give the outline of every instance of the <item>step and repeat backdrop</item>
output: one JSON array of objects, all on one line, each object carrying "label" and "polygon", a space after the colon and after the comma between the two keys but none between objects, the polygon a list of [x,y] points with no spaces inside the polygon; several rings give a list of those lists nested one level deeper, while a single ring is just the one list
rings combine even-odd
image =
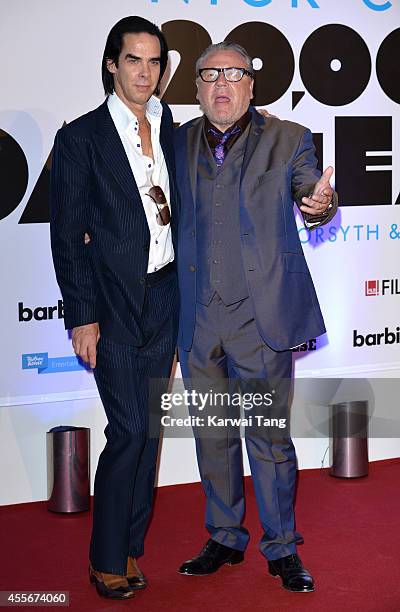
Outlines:
[{"label": "step and repeat backdrop", "polygon": [[177,125],[201,113],[195,98],[194,67],[196,58],[209,43],[230,40],[242,44],[254,58],[256,74],[255,106],[263,107],[279,117],[306,125],[313,131],[320,167],[335,166],[334,182],[340,198],[340,209],[333,222],[310,233],[297,218],[299,235],[315,281],[329,333],[296,349],[296,375],[345,376],[399,369],[400,365],[400,112],[400,6],[397,0],[118,0],[111,3],[101,0],[3,0],[0,7],[0,47],[3,60],[0,105],[0,214],[1,334],[0,405],[90,397],[95,394],[94,376],[75,359],[69,337],[63,326],[63,305],[53,270],[49,242],[49,177],[54,136],[59,127],[100,104],[104,98],[101,85],[100,66],[106,37],[113,24],[125,15],[138,14],[160,25],[169,43],[170,61],[161,96],[170,105]]}]

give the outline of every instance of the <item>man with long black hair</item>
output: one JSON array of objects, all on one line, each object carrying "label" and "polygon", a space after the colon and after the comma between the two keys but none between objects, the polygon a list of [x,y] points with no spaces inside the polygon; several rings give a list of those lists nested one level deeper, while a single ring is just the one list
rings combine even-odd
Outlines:
[{"label": "man with long black hair", "polygon": [[95,481],[93,527],[90,551],[90,577],[100,595],[120,599],[133,598],[135,589],[146,587],[146,581],[135,560],[143,554],[144,535],[151,510],[158,444],[158,439],[149,435],[148,427],[150,379],[168,379],[175,350],[178,302],[174,254],[177,207],[171,113],[168,106],[155,97],[168,60],[167,44],[159,28],[142,17],[123,18],[110,31],[103,56],[102,74],[106,100],[100,107],[65,126],[57,133],[54,149],[51,182],[51,242],[57,279],[63,296],[66,328],[71,330],[74,352],[91,365],[108,420],[105,432],[107,443],[99,459]]}]

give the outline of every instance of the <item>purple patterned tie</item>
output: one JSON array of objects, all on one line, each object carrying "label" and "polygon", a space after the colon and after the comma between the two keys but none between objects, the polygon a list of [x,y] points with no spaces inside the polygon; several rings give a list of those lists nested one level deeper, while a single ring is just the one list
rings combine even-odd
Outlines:
[{"label": "purple patterned tie", "polygon": [[216,163],[218,167],[222,166],[227,152],[226,144],[229,139],[234,135],[241,131],[240,125],[236,125],[222,133],[210,127],[209,131],[219,142],[215,147],[213,153],[214,158]]}]

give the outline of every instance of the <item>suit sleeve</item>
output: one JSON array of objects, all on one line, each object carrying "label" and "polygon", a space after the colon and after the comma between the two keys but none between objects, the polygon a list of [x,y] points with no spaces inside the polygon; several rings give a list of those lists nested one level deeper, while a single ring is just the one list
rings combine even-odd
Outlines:
[{"label": "suit sleeve", "polygon": [[83,142],[71,136],[64,127],[57,133],[53,151],[50,194],[50,227],[52,252],[57,281],[61,291],[64,303],[64,322],[67,329],[97,321],[96,310],[96,293],[91,263],[88,256],[88,247],[84,242],[84,234],[88,227],[87,217],[90,195],[90,170]]},{"label": "suit sleeve", "polygon": [[[293,196],[299,208],[302,204],[302,197],[307,197],[313,192],[315,184],[319,179],[321,174],[317,167],[317,160],[315,154],[315,148],[313,143],[311,130],[305,129],[300,140],[293,162],[292,181],[292,190]],[[318,215],[311,215],[304,213],[300,210],[306,225],[310,230],[323,225],[331,221],[337,211],[338,205],[338,197],[336,192],[334,192],[331,204],[326,214]]]}]

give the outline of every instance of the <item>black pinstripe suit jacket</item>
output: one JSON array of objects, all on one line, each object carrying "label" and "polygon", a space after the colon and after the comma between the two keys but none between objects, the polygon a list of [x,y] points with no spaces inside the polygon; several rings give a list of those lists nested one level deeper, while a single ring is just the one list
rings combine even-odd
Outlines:
[{"label": "black pinstripe suit jacket", "polygon": [[[64,302],[65,327],[69,329],[81,325],[98,321],[103,334],[119,342],[141,345],[141,335],[139,323],[144,297],[150,239],[149,231],[140,195],[123,146],[105,101],[101,106],[60,129],[56,135],[53,154],[50,197],[51,219],[51,244],[57,280],[61,290]],[[160,138],[169,174],[172,218],[172,234],[176,252],[178,209],[172,130],[173,126],[171,110],[164,102]],[[91,237],[91,242],[86,246],[83,239],[86,231]]]}]

